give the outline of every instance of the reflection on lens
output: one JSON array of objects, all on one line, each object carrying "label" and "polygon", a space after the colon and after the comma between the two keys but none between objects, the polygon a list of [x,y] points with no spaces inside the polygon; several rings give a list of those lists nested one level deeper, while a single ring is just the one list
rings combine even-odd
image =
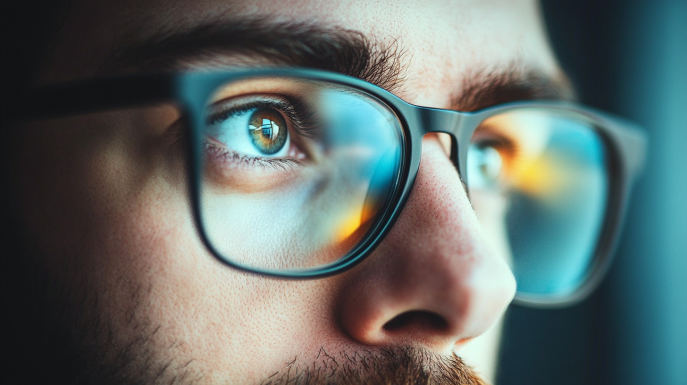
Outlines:
[{"label": "reflection on lens", "polygon": [[402,132],[397,117],[385,105],[358,91],[346,87],[293,78],[259,78],[230,83],[218,89],[208,105],[206,113],[206,126],[202,135],[202,183],[200,191],[200,211],[202,226],[213,248],[225,259],[248,268],[264,270],[296,270],[320,267],[340,260],[358,246],[375,227],[387,204],[400,169],[402,142]]},{"label": "reflection on lens", "polygon": [[271,155],[276,153],[284,147],[288,133],[286,122],[279,112],[271,109],[258,109],[252,113],[248,127],[252,139],[253,145],[266,155]]},{"label": "reflection on lens", "polygon": [[586,118],[572,114],[539,109],[517,109],[486,119],[474,135],[468,160],[468,186],[478,215],[497,246],[508,256],[518,284],[518,292],[537,295],[566,295],[576,290],[586,277],[594,262],[594,254],[604,217],[609,187],[606,158],[606,150],[603,140]]}]

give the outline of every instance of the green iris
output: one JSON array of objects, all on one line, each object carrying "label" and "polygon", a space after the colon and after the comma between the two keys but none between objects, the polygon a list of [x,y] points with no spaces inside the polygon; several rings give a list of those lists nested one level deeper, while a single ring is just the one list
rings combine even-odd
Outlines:
[{"label": "green iris", "polygon": [[253,143],[258,150],[264,154],[271,155],[280,151],[286,143],[288,136],[288,130],[286,122],[280,113],[271,109],[262,108],[254,110],[249,120],[248,127],[249,133]]}]

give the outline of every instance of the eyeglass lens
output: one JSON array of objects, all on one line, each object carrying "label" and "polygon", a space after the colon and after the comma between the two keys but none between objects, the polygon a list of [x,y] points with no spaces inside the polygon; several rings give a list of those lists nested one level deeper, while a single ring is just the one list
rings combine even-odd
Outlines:
[{"label": "eyeglass lens", "polygon": [[468,155],[468,187],[475,210],[482,224],[493,238],[493,244],[509,259],[518,287],[518,292],[539,295],[561,295],[571,293],[581,285],[592,267],[595,250],[605,215],[609,186],[605,143],[586,117],[552,110],[522,108],[487,118],[474,133]]},{"label": "eyeglass lens", "polygon": [[211,244],[226,259],[248,268],[263,270],[294,270],[316,268],[338,261],[360,244],[374,227],[391,194],[401,166],[402,130],[395,115],[383,104],[362,93],[345,87],[319,82],[285,78],[250,79],[219,88],[208,106],[204,142],[203,182],[201,188],[201,210],[202,223]]},{"label": "eyeglass lens", "polygon": [[[382,225],[380,219],[390,205],[401,174],[405,134],[395,113],[382,102],[358,90],[342,85],[296,78],[272,77],[235,81],[219,87],[207,104],[205,127],[200,134],[202,172],[199,194],[201,225],[212,247],[226,260],[249,269],[265,271],[289,271],[318,268],[338,261],[354,250]],[[467,185],[473,205],[493,248],[509,261],[516,277],[519,292],[546,295],[574,291],[586,277],[591,267],[598,236],[605,215],[608,186],[605,143],[584,116],[544,109],[522,108],[487,118],[474,133],[468,152]]]}]

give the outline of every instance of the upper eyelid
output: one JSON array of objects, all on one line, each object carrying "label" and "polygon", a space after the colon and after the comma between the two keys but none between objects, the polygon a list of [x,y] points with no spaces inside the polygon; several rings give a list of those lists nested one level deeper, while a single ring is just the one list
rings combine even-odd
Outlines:
[{"label": "upper eyelid", "polygon": [[480,126],[473,134],[471,141],[475,139],[492,139],[500,141],[512,142],[513,140],[512,136],[502,132],[498,130],[493,129],[488,126]]},{"label": "upper eyelid", "polygon": [[227,98],[212,103],[209,108],[208,118],[214,118],[219,115],[234,116],[238,116],[253,109],[264,107],[279,109],[280,111],[288,107],[288,102],[281,100],[258,100],[259,95],[254,96],[256,100],[244,101],[246,102],[234,101],[237,99],[249,98],[253,95],[242,95],[242,96]]},{"label": "upper eyelid", "polygon": [[[217,116],[226,114],[225,118],[238,115],[257,108],[270,108],[275,109],[285,114],[291,122],[291,126],[299,135],[307,137],[312,137],[316,136],[315,129],[317,128],[314,124],[311,119],[314,114],[308,107],[306,103],[295,97],[286,97],[281,95],[267,94],[250,94],[246,95],[235,96],[215,102],[210,106],[211,110],[206,120],[206,124],[210,124],[209,119],[217,119]],[[239,101],[245,98],[250,98],[255,100],[244,102]],[[236,103],[235,107],[226,105],[232,102]]]},{"label": "upper eyelid", "polygon": [[488,126],[484,126],[475,131],[471,140],[472,143],[474,139],[481,140],[492,141],[502,147],[507,149],[511,154],[517,154],[519,150],[519,145],[518,140],[511,135],[501,132],[497,130],[491,129],[490,130]]}]

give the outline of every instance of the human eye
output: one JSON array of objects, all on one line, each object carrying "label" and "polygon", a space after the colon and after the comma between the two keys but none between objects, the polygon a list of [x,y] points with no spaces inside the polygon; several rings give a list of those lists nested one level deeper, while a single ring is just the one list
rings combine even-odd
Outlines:
[{"label": "human eye", "polygon": [[203,137],[207,168],[215,182],[220,184],[233,183],[240,180],[258,183],[267,179],[276,182],[296,172],[308,162],[310,146],[308,145],[314,126],[308,122],[311,114],[303,104],[278,95],[250,95],[230,98],[213,103],[209,108]]},{"label": "human eye", "polygon": [[515,144],[511,139],[486,130],[480,130],[475,135],[472,140],[468,150],[468,158],[467,162],[468,168],[468,185],[471,189],[480,190],[490,190],[496,192],[503,192],[507,184],[507,175],[508,169],[512,162],[515,150]]}]

